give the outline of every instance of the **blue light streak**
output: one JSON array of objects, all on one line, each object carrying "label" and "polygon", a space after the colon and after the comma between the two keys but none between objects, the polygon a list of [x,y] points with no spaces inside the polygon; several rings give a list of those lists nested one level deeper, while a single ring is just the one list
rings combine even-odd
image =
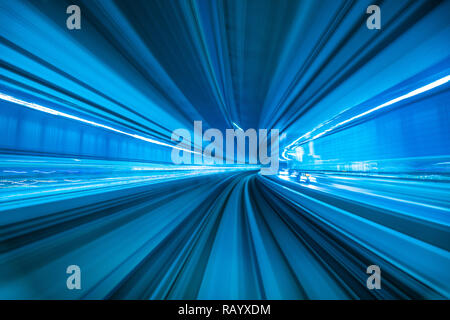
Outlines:
[{"label": "blue light streak", "polygon": [[245,131],[243,129],[234,122],[231,123],[238,129],[242,131]]}]

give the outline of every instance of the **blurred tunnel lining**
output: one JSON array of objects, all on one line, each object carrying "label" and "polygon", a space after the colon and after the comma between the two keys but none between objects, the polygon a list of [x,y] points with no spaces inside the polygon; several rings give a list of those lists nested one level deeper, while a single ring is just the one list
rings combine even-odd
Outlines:
[{"label": "blurred tunnel lining", "polygon": [[[82,30],[68,31],[65,24],[67,1],[0,1],[0,239],[0,299],[448,299],[450,295],[450,183],[450,41],[450,1],[375,1],[382,9],[382,30],[367,30],[365,11],[372,1],[227,0],[223,1],[78,1],[82,14]],[[280,171],[268,177],[260,174],[261,164],[175,165],[171,159],[173,130],[184,128],[194,137],[193,121],[203,122],[203,130],[280,129]],[[79,265],[83,273],[83,290],[67,290],[65,269],[70,264]],[[368,265],[379,265],[382,271],[382,290],[369,290],[366,285]]]}]

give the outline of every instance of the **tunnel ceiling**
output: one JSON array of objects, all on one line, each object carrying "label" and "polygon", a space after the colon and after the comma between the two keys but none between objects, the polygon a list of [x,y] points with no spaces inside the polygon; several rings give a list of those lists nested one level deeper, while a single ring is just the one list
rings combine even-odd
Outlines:
[{"label": "tunnel ceiling", "polygon": [[[126,2],[83,1],[83,29],[75,32],[67,32],[61,12],[68,3],[33,2],[11,5],[10,12],[23,15],[23,19],[14,19],[14,14],[3,17],[4,27],[0,32],[4,52],[2,66],[6,72],[4,78],[9,86],[42,99],[46,104],[55,103],[63,110],[71,110],[126,127],[156,138],[168,140],[173,130],[180,127],[191,128],[193,120],[203,120],[206,127],[231,128],[233,121],[243,128],[280,128],[291,140],[344,110],[357,105],[439,61],[439,51],[426,47],[432,59],[416,61],[413,55],[404,55],[405,49],[422,41],[438,36],[439,22],[416,33],[423,15],[436,9],[438,2],[403,1],[386,3],[383,8],[383,34],[365,27],[367,1],[250,1],[134,1],[132,6]],[[396,67],[414,61],[414,67],[401,73],[396,72]],[[27,37],[20,36],[27,29]],[[425,19],[434,19],[432,13]],[[61,57],[60,49],[67,53]],[[388,78],[388,82],[379,81]]]}]

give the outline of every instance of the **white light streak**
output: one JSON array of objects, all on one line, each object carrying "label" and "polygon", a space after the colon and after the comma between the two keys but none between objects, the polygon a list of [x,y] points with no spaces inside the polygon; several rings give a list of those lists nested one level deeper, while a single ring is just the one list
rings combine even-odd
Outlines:
[{"label": "white light streak", "polygon": [[192,153],[198,153],[193,151],[166,143],[149,138],[139,135],[126,132],[109,126],[92,121],[83,118],[59,111],[46,107],[40,105],[15,98],[6,94],[0,93],[0,99],[7,101],[42,112],[75,120],[94,126],[98,127],[121,134],[137,139],[151,143],[189,152]]},{"label": "white light streak", "polygon": [[[433,82],[429,84],[414,90],[401,96],[386,102],[350,118],[343,121],[317,134],[310,139],[310,141],[314,140],[334,130],[339,127],[349,123],[365,116],[383,108],[387,107],[404,100],[415,96],[425,92],[433,89],[446,83],[450,81],[450,74],[444,77]],[[309,132],[308,132],[297,139],[286,147],[285,150],[290,148],[303,138],[308,138],[313,132],[322,127],[331,121],[326,121],[325,123],[321,124]],[[285,154],[283,151],[283,157]]]}]

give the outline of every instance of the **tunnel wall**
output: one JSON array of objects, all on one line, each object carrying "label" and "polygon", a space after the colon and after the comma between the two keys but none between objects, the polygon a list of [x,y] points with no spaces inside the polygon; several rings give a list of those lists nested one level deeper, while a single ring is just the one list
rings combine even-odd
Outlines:
[{"label": "tunnel wall", "polygon": [[400,105],[394,108],[388,108],[384,111],[376,114],[371,118],[328,135],[323,136],[311,141],[307,141],[301,145],[297,158],[289,162],[289,167],[294,169],[351,172],[432,173],[450,173],[450,92],[448,87],[436,93]]},{"label": "tunnel wall", "polygon": [[8,101],[0,101],[0,127],[2,131],[0,137],[0,149],[5,153],[40,155],[64,157],[87,158],[115,160],[129,160],[171,163],[170,153],[172,149],[168,147],[157,145],[77,121],[31,109]]}]

